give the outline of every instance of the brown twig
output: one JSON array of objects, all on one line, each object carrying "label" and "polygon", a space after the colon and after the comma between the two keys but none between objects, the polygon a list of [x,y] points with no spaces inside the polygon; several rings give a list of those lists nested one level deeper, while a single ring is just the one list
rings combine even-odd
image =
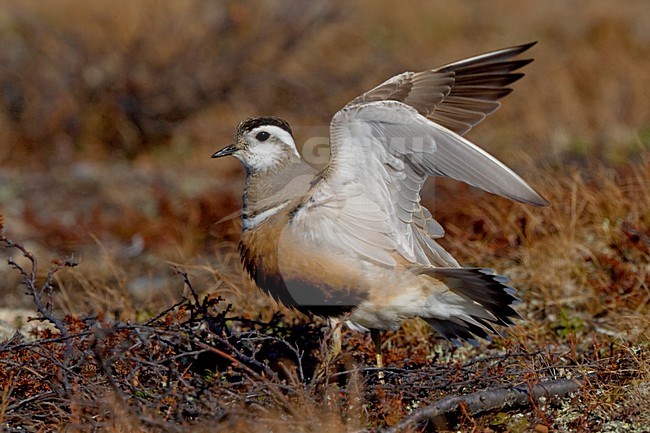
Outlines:
[{"label": "brown twig", "polygon": [[269,383],[269,391],[282,406],[286,409],[288,413],[296,419],[300,419],[299,414],[284,394],[281,393],[274,383],[270,383],[268,379],[256,372],[241,361],[229,354],[217,348],[201,342],[197,342],[198,346],[213,352],[238,365],[254,378],[265,383]]},{"label": "brown twig", "polygon": [[[31,320],[46,321],[51,323],[59,332],[65,343],[64,359],[59,364],[61,374],[59,381],[63,388],[63,392],[68,392],[70,384],[68,380],[68,364],[73,354],[73,347],[72,340],[68,338],[69,334],[68,329],[64,324],[62,320],[56,317],[54,313],[54,306],[52,298],[53,286],[53,279],[56,273],[62,269],[67,267],[71,268],[77,266],[77,263],[71,260],[67,260],[63,261],[57,260],[52,261],[53,266],[49,269],[43,282],[39,287],[37,282],[38,268],[38,261],[35,255],[29,251],[21,244],[8,239],[3,233],[0,233],[0,243],[4,244],[6,248],[14,248],[20,251],[25,258],[30,262],[31,266],[29,271],[17,263],[11,258],[8,259],[8,264],[22,275],[22,282],[26,289],[26,293],[31,297],[36,308],[40,316]],[[43,304],[43,294],[47,295],[47,300]]]},{"label": "brown twig", "polygon": [[[5,244],[5,248],[14,248],[20,251],[24,257],[28,259],[31,264],[31,268],[29,272],[19,265],[11,258],[8,259],[8,264],[22,275],[22,282],[27,291],[27,294],[31,296],[38,311],[41,316],[33,320],[47,321],[54,325],[63,338],[68,336],[68,330],[61,320],[56,317],[53,312],[52,291],[52,281],[55,274],[62,269],[68,267],[74,267],[78,264],[71,260],[60,261],[58,260],[53,261],[54,266],[49,270],[43,283],[40,287],[37,287],[37,279],[38,261],[34,254],[27,250],[24,246],[9,239],[4,235],[0,235],[0,242]],[[48,298],[44,306],[42,297],[47,292]],[[68,340],[66,340],[67,347],[71,347]]]},{"label": "brown twig", "polygon": [[185,286],[187,286],[191,293],[195,303],[195,307],[199,308],[201,307],[201,303],[199,299],[198,295],[193,286],[186,271],[177,267],[175,267],[175,272],[182,277]]},{"label": "brown twig", "polygon": [[528,385],[494,389],[490,389],[461,396],[452,396],[446,397],[429,406],[416,410],[403,420],[384,432],[389,433],[414,430],[420,428],[431,420],[435,425],[441,417],[458,414],[459,407],[464,406],[464,412],[470,415],[516,406],[528,406],[532,400],[537,401],[542,397],[561,397],[582,389],[584,378],[575,379],[559,379],[539,383],[529,388]]}]

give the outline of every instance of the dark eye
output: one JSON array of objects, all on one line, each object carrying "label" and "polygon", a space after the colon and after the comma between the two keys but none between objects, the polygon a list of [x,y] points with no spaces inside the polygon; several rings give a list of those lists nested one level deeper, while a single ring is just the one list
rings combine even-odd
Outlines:
[{"label": "dark eye", "polygon": [[263,142],[269,139],[270,135],[268,132],[264,131],[257,133],[256,138],[257,140]]}]

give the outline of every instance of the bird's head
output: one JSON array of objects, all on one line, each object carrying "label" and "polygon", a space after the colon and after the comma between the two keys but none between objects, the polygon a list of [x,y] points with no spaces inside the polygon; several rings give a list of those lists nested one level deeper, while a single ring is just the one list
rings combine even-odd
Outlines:
[{"label": "bird's head", "polygon": [[240,160],[248,174],[273,169],[288,160],[299,157],[289,124],[280,118],[267,116],[269,117],[256,117],[247,119],[239,124],[233,136],[233,143],[216,152],[211,156],[215,158],[231,155]]}]

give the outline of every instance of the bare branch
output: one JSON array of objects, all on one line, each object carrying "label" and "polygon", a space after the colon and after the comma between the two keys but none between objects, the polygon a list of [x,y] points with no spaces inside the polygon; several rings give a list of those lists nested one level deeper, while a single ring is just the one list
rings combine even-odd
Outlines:
[{"label": "bare branch", "polygon": [[386,433],[409,431],[420,428],[430,420],[434,425],[445,425],[443,417],[458,414],[460,407],[464,408],[463,412],[472,415],[495,410],[518,406],[527,406],[543,397],[561,397],[580,390],[584,385],[584,377],[575,379],[561,379],[542,382],[530,387],[526,384],[514,387],[490,389],[461,396],[452,396],[446,397],[429,406],[416,410],[401,422],[386,430]]},{"label": "bare branch", "polygon": [[[62,269],[68,267],[74,267],[78,264],[71,260],[60,261],[58,260],[53,261],[53,267],[48,272],[42,285],[39,287],[37,281],[38,261],[34,254],[27,250],[22,244],[12,241],[3,234],[0,237],[0,243],[4,244],[6,248],[14,248],[20,251],[24,257],[28,259],[31,264],[31,268],[29,272],[19,265],[12,258],[8,259],[8,264],[22,275],[22,282],[26,289],[26,293],[32,298],[40,316],[32,320],[46,321],[51,323],[59,332],[63,338],[68,337],[68,330],[61,320],[54,315],[53,310],[54,308],[52,300],[52,281],[55,274]],[[45,292],[47,295],[47,300],[44,306],[42,297]],[[66,348],[70,348],[70,341],[66,338]]]}]

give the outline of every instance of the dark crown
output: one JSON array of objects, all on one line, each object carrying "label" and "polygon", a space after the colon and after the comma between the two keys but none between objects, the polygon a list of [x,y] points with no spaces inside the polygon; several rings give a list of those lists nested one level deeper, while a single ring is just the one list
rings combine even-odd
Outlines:
[{"label": "dark crown", "polygon": [[240,123],[237,129],[237,135],[240,135],[249,132],[257,127],[269,125],[278,127],[288,132],[292,136],[293,136],[291,128],[289,124],[284,120],[276,117],[270,116],[263,116],[261,117],[257,117],[249,118]]}]

